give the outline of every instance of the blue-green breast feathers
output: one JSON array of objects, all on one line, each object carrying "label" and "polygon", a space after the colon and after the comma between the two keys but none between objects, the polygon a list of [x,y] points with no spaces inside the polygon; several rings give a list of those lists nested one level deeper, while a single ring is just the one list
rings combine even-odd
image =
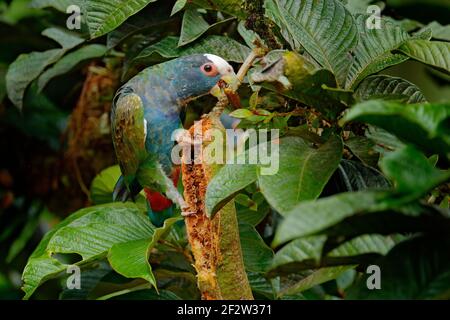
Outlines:
[{"label": "blue-green breast feathers", "polygon": [[128,188],[136,181],[136,175],[143,163],[149,159],[159,162],[168,175],[172,166],[170,155],[174,143],[171,139],[172,132],[181,126],[179,115],[183,104],[191,98],[208,93],[220,79],[223,68],[232,69],[223,59],[212,55],[204,55],[194,55],[180,58],[147,68],[130,80],[119,89],[114,99],[111,116],[112,134],[113,142],[123,177],[121,180],[122,188],[124,183]]}]

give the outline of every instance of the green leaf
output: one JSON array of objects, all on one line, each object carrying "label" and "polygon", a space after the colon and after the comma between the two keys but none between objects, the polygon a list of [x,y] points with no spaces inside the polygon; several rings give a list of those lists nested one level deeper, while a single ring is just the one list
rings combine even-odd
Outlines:
[{"label": "green leaf", "polygon": [[398,50],[411,58],[431,66],[445,73],[450,74],[450,43],[446,42],[431,41],[421,40],[410,40],[401,46]]},{"label": "green leaf", "polygon": [[448,299],[450,296],[450,257],[447,250],[450,246],[450,241],[448,237],[417,237],[403,242],[393,248],[388,255],[381,259],[377,264],[380,268],[381,272],[381,290],[369,290],[367,286],[367,278],[372,274],[365,274],[354,286],[349,289],[347,299],[441,299]]},{"label": "green leaf", "polygon": [[387,195],[383,192],[368,191],[364,192],[355,192],[343,193],[314,201],[307,201],[300,204],[290,211],[282,221],[277,229],[272,245],[274,247],[293,239],[315,234],[327,228],[332,226],[350,216],[360,213],[378,211],[387,207],[381,200]]},{"label": "green leaf", "polygon": [[26,54],[20,54],[16,60],[9,66],[6,76],[6,87],[8,96],[12,103],[20,109],[23,107],[23,100],[25,93],[25,91],[30,83],[40,75],[47,66],[57,61],[62,55],[61,49],[52,49],[42,52],[33,52]]},{"label": "green leaf", "polygon": [[257,296],[262,296],[263,299],[276,299],[274,294],[276,290],[277,285],[280,281],[277,279],[268,279],[263,275],[265,274],[251,272],[247,272],[248,279],[250,284],[251,288],[256,300],[260,297]]},{"label": "green leaf", "polygon": [[348,73],[346,84],[346,88],[353,89],[364,79],[368,76],[394,65],[398,64],[407,60],[408,58],[400,54],[392,54],[391,51],[397,49],[411,37],[400,27],[386,20],[382,20],[381,29],[367,29],[366,22],[368,16],[364,15],[357,16],[356,22],[360,36],[358,44],[354,51],[354,59]]},{"label": "green leaf", "polygon": [[286,295],[292,295],[301,292],[305,291],[318,285],[337,278],[345,272],[356,267],[351,265],[349,266],[342,266],[323,268],[317,270],[300,281],[293,285],[283,290],[279,293],[279,297],[282,297]]},{"label": "green leaf", "polygon": [[271,266],[270,276],[282,274],[297,273],[303,270],[333,266],[341,264],[357,264],[364,261],[364,257],[368,255],[376,256],[379,255],[384,255],[397,243],[404,239],[401,237],[384,236],[373,234],[367,234],[352,239],[339,245],[328,253],[324,251],[327,236],[323,235],[314,236],[296,239],[282,248],[276,253]]},{"label": "green leaf", "polygon": [[341,257],[349,257],[361,255],[366,254],[374,253],[382,255],[386,255],[396,244],[404,239],[403,237],[398,235],[394,236],[385,236],[373,234],[373,235],[366,234],[355,238],[342,244],[328,253],[326,257],[332,257],[336,258]]},{"label": "green leaf", "polygon": [[43,89],[50,80],[55,77],[66,73],[73,69],[77,65],[84,60],[86,60],[101,57],[106,53],[107,49],[104,45],[93,44],[92,45],[88,45],[68,54],[61,59],[50,68],[45,71],[38,79],[38,90],[42,91]]},{"label": "green leaf", "polygon": [[[255,192],[250,200],[250,197],[249,200],[250,204],[239,204],[238,198],[241,194],[235,197],[235,202],[238,220],[239,222],[243,222],[248,223],[256,227],[267,215],[270,211],[270,207],[266,201],[264,197],[260,192]],[[256,205],[256,209],[254,208]]]},{"label": "green leaf", "polygon": [[46,36],[59,43],[63,47],[59,49],[52,49],[42,52],[33,52],[26,54],[21,54],[9,67],[6,76],[6,86],[9,99],[20,109],[22,109],[25,92],[30,83],[42,73],[46,67],[56,62],[64,55],[66,51],[71,49],[83,42],[84,40],[77,35],[71,32],[56,28],[48,28],[43,31],[42,35]]},{"label": "green leaf", "polygon": [[422,29],[423,30],[431,30],[432,32],[432,38],[435,39],[439,40],[450,41],[450,25],[446,25],[444,26],[439,23],[440,22],[433,21]]},{"label": "green leaf", "polygon": [[284,37],[289,43],[293,49],[299,49],[302,47],[316,60],[325,68],[331,71],[335,74],[341,88],[345,83],[345,79],[351,63],[351,57],[350,53],[357,44],[358,40],[358,31],[352,16],[340,2],[332,0],[265,0],[266,15],[279,26]]},{"label": "green leaf", "polygon": [[[159,265],[157,269],[154,270],[154,273],[158,282],[159,291],[163,291],[168,290],[175,294],[182,299],[187,300],[196,300],[200,299],[200,294],[199,290],[197,286],[197,277],[192,271],[188,272],[182,271],[162,269],[162,265]],[[189,263],[186,259],[185,264]],[[178,254],[183,255],[180,251]],[[164,258],[167,258],[166,254]]]},{"label": "green leaf", "polygon": [[150,239],[144,238],[137,240],[114,244],[109,251],[108,256],[108,261],[113,269],[120,274],[128,278],[141,278],[147,281],[156,287],[156,281],[150,265],[148,261],[149,255],[149,247]]},{"label": "green leaf", "polygon": [[280,157],[279,162],[279,169],[277,173],[273,175],[259,175],[258,178],[260,189],[271,206],[282,214],[286,214],[299,203],[306,200],[316,199],[320,194],[341,160],[343,147],[342,141],[339,137],[333,136],[325,143],[317,148],[313,148],[300,138],[294,137],[288,137],[280,140],[279,153]]},{"label": "green leaf", "polygon": [[450,179],[450,170],[442,171],[435,168],[422,153],[412,146],[407,146],[397,151],[389,154],[384,157],[380,163],[380,166],[385,174],[395,182],[396,191],[405,197],[413,199],[417,199],[424,195],[433,188],[441,184]]},{"label": "green leaf", "polygon": [[230,113],[230,116],[233,117],[242,119],[243,118],[247,118],[253,115],[253,113],[248,109],[237,109]]},{"label": "green leaf", "polygon": [[239,223],[239,229],[240,239],[244,263],[246,271],[259,272],[265,272],[268,268],[274,255],[272,249],[267,246],[264,241],[256,230],[253,226],[247,223]]},{"label": "green leaf", "polygon": [[386,178],[378,171],[370,167],[364,165],[358,162],[346,160],[342,160],[338,168],[338,172],[340,177],[343,182],[346,191],[374,190],[375,189],[386,189],[390,187],[390,185]]},{"label": "green leaf", "polygon": [[251,48],[255,47],[254,41],[258,41],[263,44],[264,44],[264,42],[255,31],[249,29],[245,27],[245,21],[240,21],[238,24],[237,30],[239,34],[244,40],[247,46]]},{"label": "green leaf", "polygon": [[[175,19],[168,17],[169,4],[163,3],[151,5],[138,13],[129,18],[123,23],[115,29],[107,33],[107,45],[108,49],[113,48],[120,44],[125,43],[127,46],[126,55],[128,56],[133,49],[134,46],[138,46],[142,49],[142,43],[148,45],[161,37],[161,34],[179,28],[173,23]],[[128,40],[130,42],[124,42]]]},{"label": "green leaf", "polygon": [[345,0],[344,2],[346,7],[348,11],[355,15],[358,14],[367,14],[367,9],[369,6],[373,1],[374,0]]},{"label": "green leaf", "polygon": [[55,41],[61,45],[61,47],[67,51],[77,46],[85,41],[86,40],[81,37],[76,33],[63,29],[57,28],[48,28],[43,31],[42,34],[43,35]]},{"label": "green leaf", "polygon": [[210,26],[208,22],[204,19],[201,13],[195,8],[187,8],[184,12],[182,24],[178,46],[182,46],[187,44],[195,40],[208,30]]},{"label": "green leaf", "polygon": [[240,191],[252,183],[256,181],[257,178],[256,165],[242,164],[227,164],[220,169],[209,182],[205,197],[205,204],[206,210],[209,216],[212,216]]},{"label": "green leaf", "polygon": [[81,209],[67,218],[51,231],[45,235],[43,239],[30,257],[24,270],[22,277],[24,283],[25,299],[29,298],[38,287],[47,280],[55,277],[69,266],[55,259],[54,254],[78,253],[83,259],[75,264],[82,265],[106,256],[109,249],[116,244],[150,237],[154,233],[154,228],[148,220],[134,204],[126,203],[114,203]]},{"label": "green leaf", "polygon": [[8,253],[6,257],[6,262],[9,264],[23,250],[29,241],[35,233],[37,228],[39,228],[40,218],[43,212],[31,212],[31,214],[27,214],[27,219],[25,224],[19,235],[12,242],[9,247]]},{"label": "green leaf", "polygon": [[146,65],[163,61],[167,59],[199,53],[203,53],[207,52],[213,54],[223,57],[225,60],[242,63],[250,52],[250,48],[247,47],[230,38],[216,35],[211,35],[192,44],[181,47],[178,47],[179,38],[171,36],[165,38],[159,42],[151,45],[145,48],[130,61],[128,68],[138,64],[142,64]]},{"label": "green leaf", "polygon": [[96,204],[110,203],[112,200],[112,195],[115,185],[121,174],[119,166],[115,165],[110,167],[103,170],[96,176],[92,182],[90,192],[90,197],[92,201]]},{"label": "green leaf", "polygon": [[113,0],[86,0],[85,4],[86,20],[91,38],[95,38],[103,35],[113,30],[125,21],[129,17],[141,10],[150,3],[157,0],[131,0],[127,1]]},{"label": "green leaf", "polygon": [[[317,198],[337,167],[342,156],[342,140],[333,135],[326,143],[317,148],[313,148],[300,138],[296,137],[287,137],[279,140],[279,149],[268,152],[266,144],[261,144],[251,149],[237,158],[244,160],[248,163],[248,154],[258,154],[260,163],[256,164],[227,164],[215,175],[208,186],[205,203],[208,214],[212,216],[225,204],[241,190],[257,180],[261,191],[269,204],[283,215],[301,201]],[[271,166],[270,170],[266,164],[261,164],[261,153],[270,156]]]},{"label": "green leaf", "polygon": [[393,151],[406,145],[402,142],[395,136],[391,134],[385,130],[371,125],[368,125],[365,132],[365,136],[375,143],[374,150],[379,153],[383,155]]},{"label": "green leaf", "polygon": [[187,0],[177,0],[173,7],[171,12],[171,16],[175,15],[177,13],[183,9],[186,6]]},{"label": "green leaf", "polygon": [[427,102],[423,94],[417,86],[401,78],[393,77],[385,75],[376,75],[368,77],[360,84],[355,92],[355,96],[358,100],[363,101],[374,99],[384,99],[388,100],[392,98],[405,97],[406,102],[410,104],[423,102]]},{"label": "green leaf", "polygon": [[378,163],[379,155],[374,149],[375,143],[371,140],[365,137],[358,136],[354,136],[346,140],[345,144],[356,157],[367,166],[376,167]]},{"label": "green leaf", "polygon": [[101,281],[104,276],[111,272],[111,268],[106,261],[100,261],[99,263],[82,269],[80,273],[80,282],[81,286],[80,289],[75,290],[65,287],[60,295],[60,300],[85,300],[90,298],[89,296]]},{"label": "green leaf", "polygon": [[272,272],[271,275],[281,272],[288,273],[292,273],[307,269],[319,267],[322,254],[323,247],[327,239],[323,234],[322,236],[315,236],[296,239],[285,246],[278,251],[277,252],[274,257],[270,268]]},{"label": "green leaf", "polygon": [[390,101],[373,100],[354,105],[340,122],[341,124],[350,121],[358,121],[368,123],[382,128],[392,133],[402,140],[406,142],[412,143],[423,150],[429,155],[436,154],[442,155],[443,159],[450,158],[450,133],[447,126],[450,115],[450,104],[423,104],[405,105]]},{"label": "green leaf", "polygon": [[64,13],[66,13],[67,8],[71,5],[75,5],[79,4],[79,0],[57,0],[59,1],[51,0],[32,0],[30,4],[30,7],[34,8],[38,8],[40,9],[48,7],[52,7]]},{"label": "green leaf", "polygon": [[335,88],[337,85],[336,79],[331,71],[323,69],[318,69],[307,58],[296,53],[287,51],[273,50],[264,57],[268,65],[263,68],[259,65],[251,70],[249,78],[253,83],[261,83],[264,88],[277,92],[292,99],[299,101],[320,111],[327,117],[334,118],[349,105],[353,103],[353,92]]}]

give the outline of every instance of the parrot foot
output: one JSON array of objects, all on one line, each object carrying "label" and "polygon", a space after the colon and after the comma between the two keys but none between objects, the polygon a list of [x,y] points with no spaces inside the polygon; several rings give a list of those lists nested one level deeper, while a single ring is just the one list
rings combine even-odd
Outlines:
[{"label": "parrot foot", "polygon": [[181,210],[181,215],[184,217],[189,217],[194,215],[197,213],[194,211],[187,211],[191,208],[188,207],[186,207]]},{"label": "parrot foot", "polygon": [[176,140],[178,144],[182,146],[187,145],[194,145],[201,144],[201,140],[200,142],[195,139],[192,138],[191,134],[187,131],[183,130],[185,131],[183,131],[175,136],[175,142]]}]

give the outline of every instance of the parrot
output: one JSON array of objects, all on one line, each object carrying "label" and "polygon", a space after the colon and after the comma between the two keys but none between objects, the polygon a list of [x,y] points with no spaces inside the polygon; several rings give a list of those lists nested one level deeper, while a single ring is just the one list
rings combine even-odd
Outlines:
[{"label": "parrot", "polygon": [[[179,169],[174,166],[171,160],[171,153],[174,143],[171,138],[174,131],[182,127],[180,116],[182,109],[189,101],[209,93],[219,98],[224,84],[232,88],[236,88],[239,81],[231,65],[223,58],[213,54],[206,53],[186,56],[181,57],[146,68],[132,78],[118,89],[113,99],[110,119],[113,145],[121,172],[113,191],[113,201],[126,201],[130,199],[134,201],[136,196],[144,189],[150,209],[149,215],[152,220],[156,220],[158,212],[172,209],[173,202],[180,208],[182,216],[187,216],[191,214],[183,197],[176,186],[179,175]],[[154,223],[161,224],[161,219]]]}]

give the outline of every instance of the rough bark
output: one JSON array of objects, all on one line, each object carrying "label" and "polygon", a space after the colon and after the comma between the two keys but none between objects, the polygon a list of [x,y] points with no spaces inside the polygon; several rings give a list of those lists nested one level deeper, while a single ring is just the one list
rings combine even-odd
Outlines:
[{"label": "rough bark", "polygon": [[[191,161],[191,164],[182,164],[182,173],[185,199],[194,214],[185,219],[189,241],[194,257],[198,280],[198,286],[201,292],[202,299],[215,300],[243,299],[248,300],[253,298],[251,290],[244,267],[243,259],[240,242],[238,224],[233,200],[229,203],[211,219],[207,217],[204,204],[206,190],[208,183],[220,167],[216,164],[209,164],[206,160],[207,155],[203,150],[213,140],[206,134],[209,129],[215,128],[221,130],[224,134],[224,129],[216,113],[211,113],[192,126],[189,131],[193,140],[202,138],[201,151],[198,156],[197,162]],[[194,138],[194,131],[197,136]],[[185,161],[186,154],[183,155]]]}]

